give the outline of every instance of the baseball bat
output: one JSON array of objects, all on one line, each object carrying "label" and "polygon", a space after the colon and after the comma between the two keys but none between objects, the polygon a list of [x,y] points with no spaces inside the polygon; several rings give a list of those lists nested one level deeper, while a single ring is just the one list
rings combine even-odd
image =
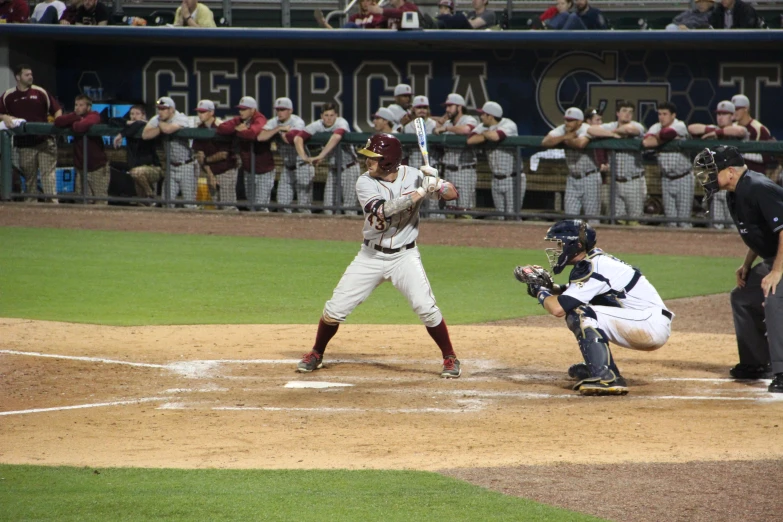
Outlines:
[{"label": "baseball bat", "polygon": [[422,155],[424,164],[425,166],[429,166],[429,162],[427,141],[425,123],[422,118],[416,118],[414,121],[418,145]]}]

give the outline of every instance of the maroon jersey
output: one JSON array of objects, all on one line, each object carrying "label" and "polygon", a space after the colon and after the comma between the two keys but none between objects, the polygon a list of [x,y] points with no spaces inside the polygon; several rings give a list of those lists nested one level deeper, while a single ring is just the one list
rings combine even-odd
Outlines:
[{"label": "maroon jersey", "polygon": [[8,23],[24,23],[28,22],[29,16],[29,4],[24,0],[8,0],[0,5],[0,19],[4,19]]},{"label": "maroon jersey", "polygon": [[[226,158],[217,162],[207,163],[213,174],[218,175],[236,167],[236,161],[233,150],[233,144],[229,141],[218,141],[210,139],[193,139],[193,151],[202,151],[205,156],[205,162],[211,156],[224,151],[228,154]],[[218,126],[214,120],[210,128],[217,129]],[[197,128],[207,128],[202,122]]]},{"label": "maroon jersey", "polygon": [[[88,171],[93,171],[106,165],[107,161],[102,138],[98,136],[90,136],[78,135],[74,137],[73,146],[73,161],[76,168],[81,171],[84,167],[84,140],[87,139],[87,165]],[[85,133],[94,125],[100,123],[100,114],[94,110],[81,117],[74,113],[61,116],[55,119],[54,126],[65,128],[70,128],[76,133]]]},{"label": "maroon jersey", "polygon": [[385,26],[385,20],[383,15],[369,13],[365,14],[357,13],[349,16],[349,21],[360,28],[373,29]]},{"label": "maroon jersey", "polygon": [[[0,114],[7,114],[16,118],[21,118],[29,122],[47,123],[49,115],[54,116],[61,108],[58,102],[45,90],[38,86],[34,85],[24,91],[13,88],[6,91],[0,97]],[[32,147],[46,140],[46,136],[17,136],[15,140],[16,147]]]},{"label": "maroon jersey", "polygon": [[[748,131],[748,141],[770,141],[774,139],[767,127],[755,119],[752,119],[745,127]],[[744,153],[743,155],[747,167],[751,170],[765,174],[766,164],[770,162],[772,158],[769,154],[749,153]]]},{"label": "maroon jersey", "polygon": [[[242,160],[244,171],[250,172],[251,168],[251,150],[255,151],[255,174],[261,174],[269,172],[275,169],[274,159],[270,147],[270,141],[259,142],[256,138],[262,130],[267,121],[264,115],[257,110],[249,122],[243,122],[238,116],[219,125],[217,129],[217,133],[223,135],[236,135],[239,139],[240,156]],[[241,131],[236,131],[235,128],[242,123],[247,123],[248,129]]]},{"label": "maroon jersey", "polygon": [[401,22],[404,12],[418,12],[418,8],[414,3],[406,1],[398,9],[390,8],[383,8],[383,16],[386,20],[387,27],[391,29],[399,29],[401,25]]}]

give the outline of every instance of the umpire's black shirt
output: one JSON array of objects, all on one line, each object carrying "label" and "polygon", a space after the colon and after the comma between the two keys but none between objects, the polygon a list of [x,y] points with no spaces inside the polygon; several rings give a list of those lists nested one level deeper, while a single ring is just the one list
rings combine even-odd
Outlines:
[{"label": "umpire's black shirt", "polygon": [[747,170],[738,181],[734,192],[727,192],[727,202],[731,216],[745,244],[763,259],[775,259],[777,252],[780,232],[783,228],[783,188],[773,182],[763,174]]}]

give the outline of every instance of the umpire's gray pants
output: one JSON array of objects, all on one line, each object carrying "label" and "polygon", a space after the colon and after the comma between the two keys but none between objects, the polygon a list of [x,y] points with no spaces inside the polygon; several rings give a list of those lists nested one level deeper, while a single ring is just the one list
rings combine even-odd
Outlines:
[{"label": "umpire's gray pants", "polygon": [[769,295],[765,300],[761,286],[761,280],[771,271],[773,259],[756,264],[750,271],[744,288],[736,287],[731,293],[731,303],[737,340],[740,363],[751,365],[763,365],[771,362],[772,373],[783,373],[783,279],[775,289],[775,293]]},{"label": "umpire's gray pants", "polygon": [[[594,172],[585,177],[577,179],[569,175],[566,184],[564,209],[567,215],[579,215],[581,210],[584,209],[584,215],[600,215],[601,176],[598,172]],[[590,220],[591,224],[597,220]]]},{"label": "umpire's gray pants", "polygon": [[[691,217],[694,194],[694,177],[690,174],[677,179],[671,179],[662,174],[662,199],[665,217],[672,218],[688,219]],[[667,222],[667,226],[674,227],[679,226],[683,228],[689,228],[693,225],[685,220],[680,222]]]},{"label": "umpire's gray pants", "polygon": [[261,209],[255,209],[264,212],[269,212],[268,206],[271,198],[271,194],[274,184],[276,172],[273,170],[268,172],[254,175],[245,170],[244,174],[244,178],[247,200],[255,205],[261,206]]}]

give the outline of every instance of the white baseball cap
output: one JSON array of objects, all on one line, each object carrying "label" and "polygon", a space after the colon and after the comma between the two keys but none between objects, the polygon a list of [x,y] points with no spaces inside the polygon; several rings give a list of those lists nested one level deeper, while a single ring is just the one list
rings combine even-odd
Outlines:
[{"label": "white baseball cap", "polygon": [[170,108],[174,108],[176,107],[174,102],[172,98],[168,97],[161,97],[161,98],[157,100],[156,104],[158,108],[163,108],[165,107]]},{"label": "white baseball cap", "polygon": [[737,109],[742,108],[749,108],[750,104],[748,97],[744,95],[739,94],[732,97],[731,101]]},{"label": "white baseball cap", "polygon": [[395,87],[394,92],[394,96],[407,95],[412,95],[413,92],[411,86],[406,84],[399,84]]},{"label": "white baseball cap", "polygon": [[499,104],[495,102],[489,101],[484,104],[482,108],[477,111],[480,113],[485,113],[490,115],[496,118],[502,118],[503,112],[502,108]]},{"label": "white baseball cap", "polygon": [[724,101],[719,102],[715,111],[715,113],[730,113],[732,114],[736,111],[735,106],[732,102],[727,100],[722,100]]},{"label": "white baseball cap", "polygon": [[390,122],[395,122],[396,120],[391,110],[384,107],[380,107],[372,117],[378,117],[386,120]]},{"label": "white baseball cap", "polygon": [[210,100],[201,100],[198,104],[196,110],[198,112],[203,112],[214,111],[215,107],[214,103]]},{"label": "white baseball cap", "polygon": [[413,98],[412,106],[415,108],[420,107],[429,107],[429,101],[427,97],[425,96],[420,95]]},{"label": "white baseball cap", "polygon": [[566,120],[584,120],[584,116],[583,111],[578,108],[574,107],[569,107],[565,112],[564,116]]},{"label": "white baseball cap", "polygon": [[456,93],[449,93],[446,100],[442,105],[454,105],[465,106],[465,102],[464,97]]},{"label": "white baseball cap", "polygon": [[286,97],[280,97],[282,98],[278,98],[275,102],[275,109],[288,109],[293,110],[293,105],[292,100]]},{"label": "white baseball cap", "polygon": [[255,99],[249,96],[243,96],[240,100],[236,108],[243,109],[257,109],[257,103]]}]

